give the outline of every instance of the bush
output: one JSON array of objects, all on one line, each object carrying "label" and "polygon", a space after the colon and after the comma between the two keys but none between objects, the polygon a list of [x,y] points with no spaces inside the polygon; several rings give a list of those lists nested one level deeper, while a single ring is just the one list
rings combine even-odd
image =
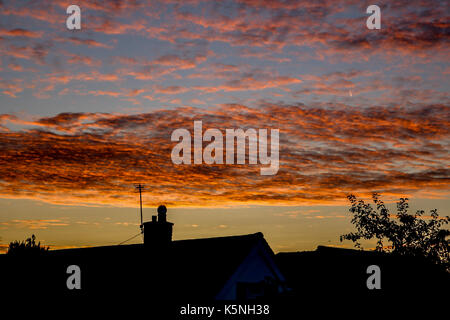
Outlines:
[{"label": "bush", "polygon": [[20,241],[22,242],[16,241],[10,242],[7,254],[12,255],[38,255],[44,253],[46,253],[49,249],[49,247],[42,246],[41,248],[40,242],[36,244],[35,239],[36,241],[36,238],[34,234],[30,237],[32,238],[28,238],[24,241]]}]

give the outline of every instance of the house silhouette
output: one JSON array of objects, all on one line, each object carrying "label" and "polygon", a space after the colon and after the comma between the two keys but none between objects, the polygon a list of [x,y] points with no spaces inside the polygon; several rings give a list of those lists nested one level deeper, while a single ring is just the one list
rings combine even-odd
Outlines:
[{"label": "house silhouette", "polygon": [[[350,298],[362,305],[377,305],[378,311],[387,299],[398,301],[399,297],[408,301],[414,301],[417,296],[428,295],[434,298],[441,296],[450,285],[450,274],[423,259],[376,252],[319,246],[315,251],[291,252],[274,254],[261,233],[222,237],[172,241],[173,224],[167,220],[166,207],[158,207],[158,216],[153,216],[151,221],[143,223],[144,243],[137,244],[54,250],[38,255],[0,255],[1,292],[9,297],[18,297],[36,293],[41,301],[55,301],[77,305],[91,304],[98,309],[99,297],[106,302],[104,307],[111,312],[113,304],[132,306],[139,304],[147,315],[163,314],[154,319],[179,319],[180,304],[207,305],[221,303],[218,307],[223,308],[223,303],[269,303],[273,309],[269,315],[274,319],[290,319],[301,310],[323,311],[323,302],[346,302]],[[372,264],[381,268],[381,290],[371,290],[365,285],[368,277],[367,268]],[[77,265],[81,271],[81,289],[69,289],[67,285],[67,267]]]},{"label": "house silhouette", "polygon": [[[31,261],[26,257],[11,257],[7,263],[1,263],[3,271],[10,275],[8,282],[10,289],[21,292],[34,288],[39,288],[41,295],[94,297],[108,295],[121,296],[128,295],[132,292],[140,292],[153,301],[206,301],[248,299],[261,299],[275,296],[287,291],[284,285],[285,279],[275,262],[275,256],[262,233],[212,238],[172,241],[172,230],[173,224],[167,221],[165,207],[161,205],[158,209],[158,216],[153,216],[151,221],[143,223],[144,244],[136,244],[53,250],[49,251],[42,256],[36,257]],[[81,273],[81,289],[69,290],[65,282],[69,275],[66,271],[69,265],[79,266]]]}]

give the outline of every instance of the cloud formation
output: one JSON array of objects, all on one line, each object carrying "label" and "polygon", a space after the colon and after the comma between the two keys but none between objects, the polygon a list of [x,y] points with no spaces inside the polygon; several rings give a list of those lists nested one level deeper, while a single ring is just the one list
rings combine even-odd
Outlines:
[{"label": "cloud formation", "polygon": [[[156,204],[162,201],[173,206],[198,206],[240,204],[278,204],[285,205],[340,202],[350,192],[365,194],[376,191],[389,195],[419,194],[424,197],[442,197],[449,193],[449,145],[450,111],[447,105],[430,105],[406,109],[381,107],[361,109],[349,107],[321,108],[299,105],[279,105],[266,103],[254,108],[241,105],[228,105],[212,110],[182,108],[138,114],[62,113],[53,117],[42,117],[22,122],[22,130],[4,130],[0,135],[0,196],[7,198],[28,198],[63,204],[109,205],[124,206],[134,205],[133,182],[146,183],[148,204]],[[173,165],[170,158],[171,149],[176,144],[170,141],[171,132],[179,127],[193,131],[193,120],[203,120],[203,128],[280,128],[280,170],[276,176],[260,176],[258,165]],[[19,124],[22,120],[10,115],[1,115],[2,128],[8,128],[11,123]]]},{"label": "cloud formation", "polygon": [[[382,30],[367,30],[366,4],[356,0],[332,1],[233,0],[219,1],[83,1],[83,26],[80,32],[67,31],[63,23],[67,2],[59,0],[3,2],[0,17],[16,21],[14,26],[3,25],[0,29],[0,103],[0,196],[8,198],[32,198],[56,203],[133,205],[132,183],[147,182],[153,204],[162,201],[175,205],[334,203],[349,193],[378,191],[393,195],[418,194],[425,197],[440,197],[448,193],[448,137],[450,97],[448,91],[449,22],[448,9],[443,1],[381,1]],[[205,128],[280,128],[280,171],[275,177],[260,177],[258,166],[174,166],[170,159],[170,133],[177,128],[192,129],[193,120],[202,120]]]},{"label": "cloud formation", "polygon": [[[39,229],[48,229],[49,227],[53,227],[68,226],[69,224],[60,219],[31,219],[23,220],[19,219],[15,219],[10,221],[0,223],[0,226],[8,227],[8,228],[12,227],[17,228],[24,228],[32,230]],[[0,229],[2,228],[4,227],[0,227]]]},{"label": "cloud formation", "polygon": [[[7,75],[0,80],[0,98],[7,100],[26,98],[29,91],[37,100],[70,94],[96,101],[110,101],[129,102],[144,109],[149,105],[157,108],[164,107],[197,106],[201,104],[216,106],[222,103],[239,103],[249,105],[277,97],[280,101],[327,102],[349,104],[356,106],[425,104],[448,104],[450,98],[444,84],[449,81],[445,68],[449,53],[449,15],[444,2],[415,0],[406,4],[400,0],[379,3],[382,11],[382,29],[374,31],[364,27],[367,17],[365,4],[355,0],[334,1],[230,0],[217,2],[203,1],[122,1],[107,2],[99,1],[83,2],[83,29],[79,32],[67,31],[62,23],[67,3],[61,0],[18,3],[5,2],[0,13],[1,18],[16,20],[15,26],[1,26],[0,31],[0,50],[3,69],[7,69]],[[178,95],[174,99],[167,95]],[[53,18],[60,15],[60,20]]]}]

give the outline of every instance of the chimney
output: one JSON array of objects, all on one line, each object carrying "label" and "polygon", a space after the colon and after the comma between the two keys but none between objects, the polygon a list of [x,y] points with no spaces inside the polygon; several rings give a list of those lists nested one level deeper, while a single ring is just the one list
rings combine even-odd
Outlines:
[{"label": "chimney", "polygon": [[167,209],[164,205],[160,205],[157,210],[158,214],[157,216],[153,215],[151,221],[143,223],[144,227],[144,246],[148,248],[163,249],[167,248],[171,245],[172,239],[172,235],[173,223],[167,221],[166,213]]}]

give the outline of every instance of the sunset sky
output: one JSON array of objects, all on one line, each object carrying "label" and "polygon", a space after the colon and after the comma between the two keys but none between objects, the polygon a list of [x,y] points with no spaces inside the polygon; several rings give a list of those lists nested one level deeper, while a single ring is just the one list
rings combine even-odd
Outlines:
[{"label": "sunset sky", "polygon": [[[411,198],[412,210],[437,208],[440,215],[450,215],[450,94],[450,12],[448,1],[285,1],[263,0],[205,1],[198,0],[130,1],[0,1],[0,252],[4,252],[10,241],[24,239],[34,233],[43,244],[56,248],[117,244],[139,232],[138,194],[134,190],[134,182],[144,183],[144,219],[148,221],[158,205],[164,203],[168,208],[168,220],[174,222],[174,240],[262,232],[274,251],[313,250],[319,245],[352,245],[339,242],[339,235],[352,230],[346,197],[350,192],[367,199],[375,190],[394,208],[392,201],[404,196]],[[182,127],[192,132],[194,120],[201,120],[204,128],[280,129],[280,168],[275,176],[261,176],[260,165],[173,165],[170,154],[176,143],[171,141],[171,132]],[[68,30],[66,8],[70,3],[81,7],[81,30]],[[381,30],[368,30],[366,9],[371,3],[381,7]]]}]

